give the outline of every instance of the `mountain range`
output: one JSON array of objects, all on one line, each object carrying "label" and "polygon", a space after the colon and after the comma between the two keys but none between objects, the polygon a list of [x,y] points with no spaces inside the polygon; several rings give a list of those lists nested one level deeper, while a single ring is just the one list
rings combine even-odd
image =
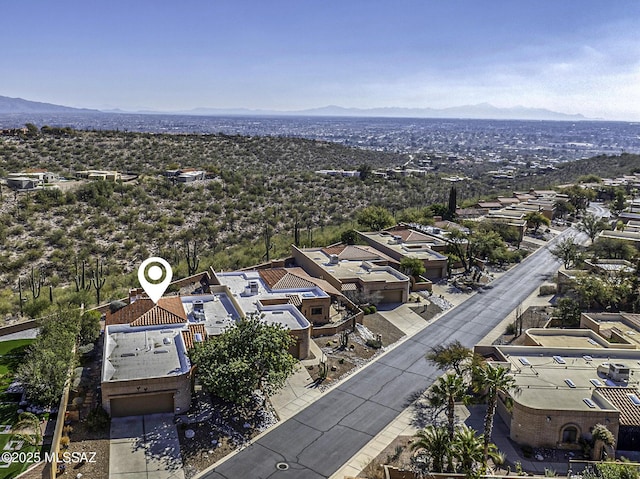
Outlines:
[{"label": "mountain range", "polygon": [[47,103],[30,101],[25,99],[0,96],[0,114],[59,113],[122,113],[196,115],[207,116],[308,116],[351,117],[421,118],[474,119],[529,120],[542,120],[571,121],[590,120],[580,114],[567,114],[544,109],[519,106],[508,108],[499,108],[487,103],[459,106],[439,109],[431,108],[410,108],[390,107],[365,109],[355,108],[346,108],[333,105],[319,108],[291,111],[243,109],[199,108],[180,111],[154,111],[150,110],[138,111],[82,109]]}]

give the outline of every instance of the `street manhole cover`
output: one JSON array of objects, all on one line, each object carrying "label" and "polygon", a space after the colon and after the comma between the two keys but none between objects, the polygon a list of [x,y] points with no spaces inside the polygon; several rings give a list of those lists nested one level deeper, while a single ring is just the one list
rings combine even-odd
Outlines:
[{"label": "street manhole cover", "polygon": [[289,465],[287,463],[281,462],[276,464],[276,469],[284,471],[289,469]]}]

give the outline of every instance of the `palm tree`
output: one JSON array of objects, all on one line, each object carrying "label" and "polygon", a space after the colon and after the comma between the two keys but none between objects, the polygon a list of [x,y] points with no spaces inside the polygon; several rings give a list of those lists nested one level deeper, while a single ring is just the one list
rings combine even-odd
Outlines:
[{"label": "palm tree", "polygon": [[606,425],[601,424],[597,424],[592,431],[592,438],[594,442],[594,446],[592,452],[592,459],[597,461],[602,460],[603,453],[605,450],[605,446],[612,448],[615,444],[615,439],[611,431],[609,431]]},{"label": "palm tree", "polygon": [[498,401],[498,396],[500,392],[508,397],[510,394],[519,392],[519,388],[514,377],[510,375],[507,368],[500,366],[495,366],[485,363],[484,365],[475,369],[474,389],[477,393],[483,391],[487,401],[487,409],[484,421],[484,449],[483,456],[485,467],[489,456],[490,443],[494,418]]},{"label": "palm tree", "polygon": [[466,404],[471,397],[466,394],[467,386],[462,376],[450,373],[440,377],[436,383],[431,387],[428,399],[430,405],[437,408],[444,407],[446,408],[448,427],[449,438],[453,441],[455,422],[455,406],[456,402],[461,401]]},{"label": "palm tree", "polygon": [[12,429],[16,430],[15,436],[25,441],[29,444],[33,446],[39,445],[42,439],[42,432],[40,426],[40,420],[35,414],[28,412],[24,412],[19,415],[18,420],[13,426]]},{"label": "palm tree", "polygon": [[474,430],[466,426],[463,426],[456,430],[454,440],[451,448],[453,453],[459,460],[458,467],[459,471],[463,473],[468,477],[472,476],[477,464],[483,462],[483,439],[482,435],[478,436]]},{"label": "palm tree", "polygon": [[451,441],[450,441],[447,428],[440,426],[429,426],[424,429],[419,431],[415,435],[416,441],[413,442],[410,447],[412,451],[422,449],[428,461],[426,467],[433,472],[444,472],[444,467],[445,459],[451,458]]}]

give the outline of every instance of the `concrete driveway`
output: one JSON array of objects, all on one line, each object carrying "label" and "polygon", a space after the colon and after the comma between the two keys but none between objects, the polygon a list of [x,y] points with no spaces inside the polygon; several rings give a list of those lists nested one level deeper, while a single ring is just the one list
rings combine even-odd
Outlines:
[{"label": "concrete driveway", "polygon": [[142,416],[133,416],[111,419],[110,444],[109,477],[113,479],[184,479],[177,428],[173,422],[173,414],[155,414]]}]

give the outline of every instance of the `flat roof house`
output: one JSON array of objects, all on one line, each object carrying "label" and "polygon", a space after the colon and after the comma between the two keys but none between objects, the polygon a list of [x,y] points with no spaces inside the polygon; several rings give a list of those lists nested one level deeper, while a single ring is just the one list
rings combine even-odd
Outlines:
[{"label": "flat roof house", "polygon": [[616,449],[621,450],[640,451],[640,404],[637,378],[640,373],[640,350],[631,350],[591,347],[487,346],[476,348],[476,352],[493,358],[492,363],[507,367],[516,381],[519,390],[511,394],[512,408],[507,408],[503,400],[499,403],[498,412],[509,428],[510,439],[521,445],[566,449],[579,449],[581,437],[590,438],[592,428],[597,424],[605,424],[616,439]]},{"label": "flat roof house", "polygon": [[431,280],[436,280],[447,277],[447,257],[435,251],[434,247],[439,247],[443,242],[432,236],[410,229],[403,228],[377,232],[358,232],[359,236],[371,246],[400,263],[404,258],[413,258],[421,260],[426,270],[423,276]]},{"label": "flat roof house", "polygon": [[273,291],[257,271],[239,271],[226,273],[215,273],[214,277],[210,279],[212,292],[216,291],[216,295],[224,294],[228,297],[227,301],[235,306],[241,316],[252,313],[258,313],[266,323],[279,324],[289,330],[290,334],[296,341],[289,351],[295,358],[304,359],[309,356],[309,346],[311,334],[311,324],[297,306],[302,303],[303,298],[311,300],[318,298],[330,300],[328,295],[317,286],[305,288],[287,288]]},{"label": "flat roof house", "polygon": [[103,407],[112,417],[158,413],[162,412],[183,413],[189,409],[191,396],[191,367],[182,332],[186,327],[187,318],[179,297],[163,298],[156,304],[146,298],[137,300],[113,314],[107,314],[105,326],[104,355],[101,386]]},{"label": "flat roof house", "polygon": [[310,248],[302,249],[292,246],[292,253],[295,263],[311,275],[325,280],[338,290],[348,296],[351,291],[367,295],[379,295],[382,303],[402,303],[407,301],[409,295],[410,279],[389,265],[395,261],[371,247],[352,245],[338,245],[325,248]]}]

